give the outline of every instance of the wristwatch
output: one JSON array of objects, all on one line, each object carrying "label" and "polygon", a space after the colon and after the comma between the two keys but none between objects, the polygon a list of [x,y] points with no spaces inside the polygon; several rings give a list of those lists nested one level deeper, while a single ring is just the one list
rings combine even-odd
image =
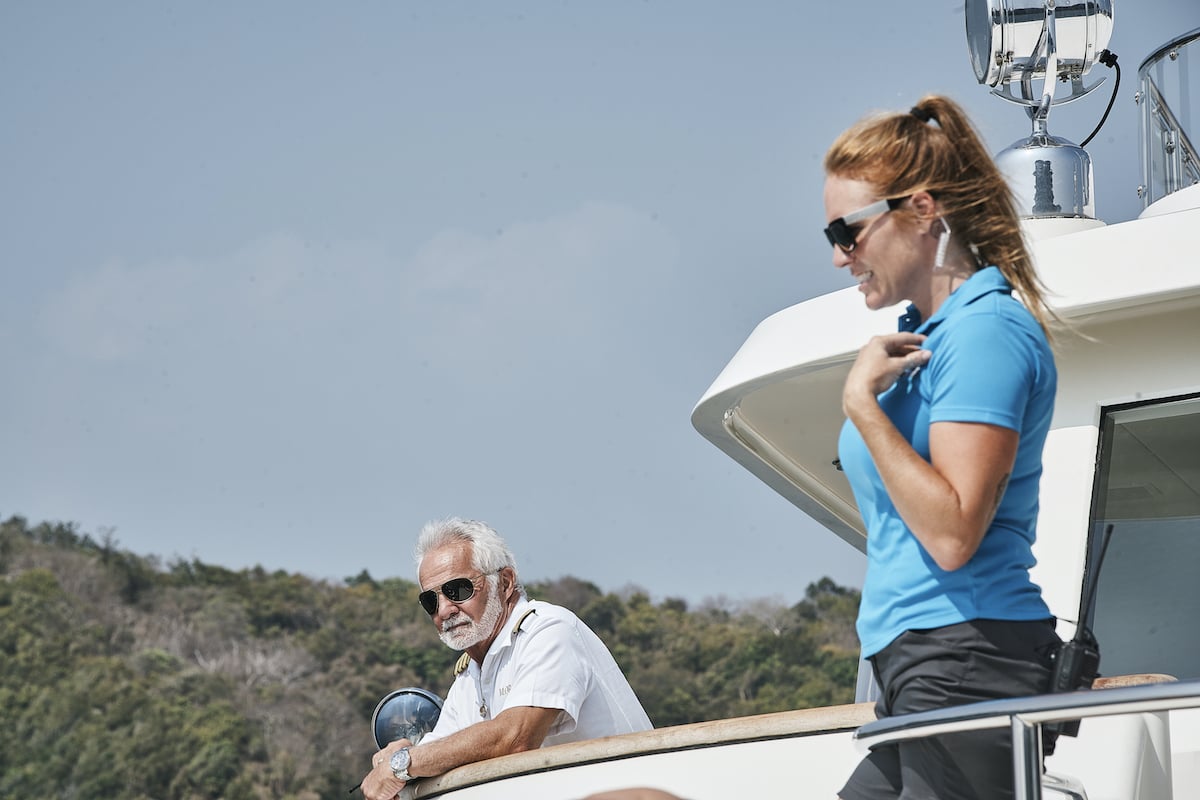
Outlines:
[{"label": "wristwatch", "polygon": [[395,778],[407,782],[413,780],[413,776],[410,775],[407,770],[410,765],[411,760],[409,747],[403,747],[395,752],[391,757],[390,762],[390,767]]}]

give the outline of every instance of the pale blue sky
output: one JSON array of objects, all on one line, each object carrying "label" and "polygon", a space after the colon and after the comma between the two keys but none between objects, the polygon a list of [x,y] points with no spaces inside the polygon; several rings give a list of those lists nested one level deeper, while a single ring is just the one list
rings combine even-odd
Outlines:
[{"label": "pale blue sky", "polygon": [[[110,526],[125,549],[239,567],[257,564],[323,577],[411,575],[414,532],[428,519],[453,514],[487,519],[512,542],[527,580],[575,574],[614,591],[632,582],[664,596],[798,599],[821,576],[860,586],[862,557],[743,471],[690,428],[690,409],[759,320],[795,302],[846,286],[822,237],[820,156],[839,131],[869,110],[907,108],[925,91],[950,92],[972,112],[995,151],[1028,134],[1026,115],[974,82],[959,3],[649,2],[0,3],[0,361],[7,379],[0,397],[0,515],[76,522],[93,535]],[[1195,0],[1117,1],[1113,39],[1125,76],[1109,123],[1093,145],[1099,215],[1116,222],[1137,214],[1135,73],[1142,58],[1175,34],[1200,26]],[[1102,114],[1109,87],[1051,115],[1051,132],[1079,142]]]}]

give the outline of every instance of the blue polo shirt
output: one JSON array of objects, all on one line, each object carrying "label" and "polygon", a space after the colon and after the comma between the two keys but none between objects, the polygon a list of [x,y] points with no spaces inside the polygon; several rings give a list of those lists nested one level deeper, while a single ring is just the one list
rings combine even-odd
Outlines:
[{"label": "blue polo shirt", "polygon": [[929,461],[929,424],[941,421],[985,423],[1016,430],[1020,435],[1013,473],[994,519],[973,558],[958,571],[942,571],[913,535],[894,507],[857,429],[847,419],[839,439],[839,456],[868,530],[868,566],[857,625],[864,656],[872,656],[906,630],[933,628],[975,619],[1031,620],[1051,617],[1038,586],[1029,577],[1036,523],[1043,448],[1052,417],[1057,380],[1053,356],[1043,332],[1029,311],[1012,296],[1012,288],[996,266],[979,270],[947,298],[931,318],[923,322],[914,306],[900,320],[900,328],[928,335],[922,347],[933,353],[927,365],[877,397],[881,407],[916,452]]}]

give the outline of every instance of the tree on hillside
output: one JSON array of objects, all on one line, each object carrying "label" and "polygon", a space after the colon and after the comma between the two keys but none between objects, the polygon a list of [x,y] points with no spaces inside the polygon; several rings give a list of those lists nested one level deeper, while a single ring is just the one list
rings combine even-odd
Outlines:
[{"label": "tree on hillside", "polygon": [[[368,721],[379,698],[398,687],[418,686],[445,696],[456,655],[445,648],[415,599],[419,587],[407,579],[374,579],[366,571],[337,584],[264,568],[232,570],[194,560],[169,563],[123,551],[110,530],[94,538],[72,524],[40,523],[14,517],[0,523],[0,704],[7,724],[0,726],[0,799],[46,795],[145,798],[225,798],[229,800],[341,798],[365,771],[374,748]],[[825,579],[809,586],[803,601],[791,607],[770,599],[738,603],[710,598],[693,609],[679,597],[656,603],[636,586],[610,593],[581,578],[569,576],[528,584],[529,595],[572,608],[608,644],[657,727],[852,700],[858,648],[853,626],[859,593]]]}]

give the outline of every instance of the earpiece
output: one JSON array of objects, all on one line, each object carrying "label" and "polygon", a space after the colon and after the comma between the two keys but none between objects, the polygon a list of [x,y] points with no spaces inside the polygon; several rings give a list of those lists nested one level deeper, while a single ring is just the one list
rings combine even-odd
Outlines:
[{"label": "earpiece", "polygon": [[937,249],[933,266],[934,271],[940,271],[944,266],[951,234],[951,229],[944,217],[939,217],[942,227],[942,231],[939,236]]}]

